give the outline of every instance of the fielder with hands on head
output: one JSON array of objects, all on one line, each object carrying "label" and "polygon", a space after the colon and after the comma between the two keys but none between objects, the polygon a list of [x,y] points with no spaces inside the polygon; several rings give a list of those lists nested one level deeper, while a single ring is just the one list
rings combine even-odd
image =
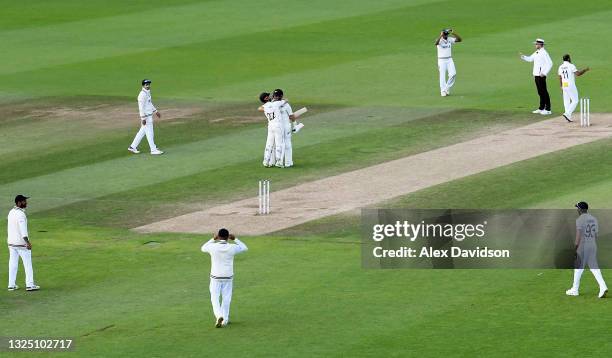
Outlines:
[{"label": "fielder with hands on head", "polygon": [[559,83],[562,91],[565,111],[562,116],[569,122],[572,122],[571,117],[575,109],[578,104],[579,98],[578,92],[575,80],[575,76],[581,76],[591,69],[588,67],[579,71],[571,61],[571,57],[568,53],[563,56],[563,62],[558,69]]},{"label": "fielder with hands on head", "polygon": [[[447,28],[449,29],[443,29],[434,44],[437,48],[440,92],[442,97],[450,95],[450,88],[455,84],[456,71],[451,52],[452,44],[462,42],[462,38],[457,33],[453,33],[453,29]],[[448,71],[448,81],[446,78],[446,74]],[[452,33],[451,37],[448,36]]]},{"label": "fielder with hands on head", "polygon": [[226,326],[229,322],[229,314],[233,288],[233,270],[234,256],[248,250],[247,246],[233,235],[226,229],[223,228],[219,230],[217,235],[202,246],[201,251],[210,254],[211,258],[210,287],[209,285],[213,310],[215,317],[215,327],[220,328]]},{"label": "fielder with hands on head", "polygon": [[603,298],[607,295],[608,289],[598,265],[597,260],[597,248],[596,241],[598,237],[599,228],[597,218],[588,213],[589,205],[585,202],[579,202],[574,206],[577,208],[579,217],[576,221],[576,237],[575,242],[576,258],[573,285],[570,289],[566,291],[566,295],[571,296],[578,296],[581,277],[587,264],[593,274],[599,285],[599,292],[598,297]]},{"label": "fielder with hands on head", "polygon": [[138,103],[141,126],[132,143],[127,150],[135,154],[140,153],[138,146],[144,136],[146,136],[150,149],[150,153],[153,155],[160,155],[164,152],[158,149],[154,142],[153,117],[153,113],[158,119],[162,116],[152,103],[150,90],[152,81],[145,78],[142,82],[142,89],[138,96]]},{"label": "fielder with hands on head", "polygon": [[16,279],[18,268],[19,258],[21,258],[25,273],[26,291],[35,291],[41,288],[34,283],[33,271],[31,257],[31,252],[32,246],[29,237],[27,225],[27,218],[25,212],[28,197],[19,194],[15,198],[15,207],[9,211],[8,218],[7,232],[8,234],[7,240],[9,252],[9,266],[8,291],[14,291],[20,288],[16,284]]},{"label": "fielder with hands on head", "polygon": [[527,62],[532,62],[534,63],[532,72],[534,77],[537,90],[540,100],[539,108],[531,112],[535,114],[548,115],[552,114],[551,109],[550,97],[547,90],[546,77],[549,72],[552,68],[553,63],[548,53],[544,47],[546,42],[543,39],[537,38],[534,43],[536,51],[529,56],[519,53],[521,59]]}]

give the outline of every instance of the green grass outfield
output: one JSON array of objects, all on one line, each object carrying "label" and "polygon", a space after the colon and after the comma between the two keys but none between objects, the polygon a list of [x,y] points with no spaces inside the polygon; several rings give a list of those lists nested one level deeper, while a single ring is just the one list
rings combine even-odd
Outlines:
[{"label": "green grass outfield", "polygon": [[[272,5],[249,1],[148,1],[32,1],[3,4],[0,20],[0,199],[7,213],[17,192],[31,195],[29,214],[35,272],[42,291],[34,293],[0,291],[1,336],[68,336],[76,339],[76,350],[66,356],[166,357],[171,356],[577,356],[606,356],[612,353],[610,301],[595,299],[596,285],[588,272],[583,278],[582,297],[565,297],[572,273],[562,270],[361,270],[357,217],[340,215],[301,225],[268,237],[242,237],[251,250],[237,259],[232,323],[228,329],[214,330],[208,291],[209,258],[198,250],[208,236],[132,233],[128,228],[255,194],[256,180],[269,176],[275,190],[538,121],[529,112],[538,104],[529,64],[519,61],[517,52],[531,53],[533,38],[544,37],[556,68],[563,54],[570,51],[578,67],[591,66],[593,70],[577,81],[581,94],[591,96],[593,112],[612,112],[612,97],[607,87],[612,74],[611,49],[602,43],[612,14],[612,4],[605,1],[574,2],[520,1],[493,3],[482,1],[292,1]],[[596,207],[612,208],[612,140],[604,140],[551,154],[423,190],[387,203],[390,207],[569,208],[577,200],[586,200]],[[259,91],[282,87],[295,107],[310,107],[305,130],[294,137],[296,167],[290,170],[266,170],[260,165],[266,131],[264,120],[255,110]],[[123,114],[123,107],[134,109],[141,78],[153,78],[153,100],[161,111],[191,109],[156,126],[157,144],[168,153],[161,157],[128,155],[126,150],[138,126],[138,119]],[[434,40],[441,27],[453,26],[466,40],[453,49],[458,75],[453,95],[439,98]],[[561,98],[554,75],[548,81],[555,113],[560,114]],[[6,280],[7,254],[0,254],[0,280]],[[612,270],[603,274],[612,283]],[[23,286],[22,270],[17,281]]]}]

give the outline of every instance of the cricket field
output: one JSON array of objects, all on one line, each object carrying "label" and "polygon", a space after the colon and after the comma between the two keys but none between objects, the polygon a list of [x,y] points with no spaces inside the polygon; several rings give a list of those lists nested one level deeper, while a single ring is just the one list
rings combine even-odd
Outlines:
[{"label": "cricket field", "polygon": [[[612,10],[610,1],[520,0],[503,2],[412,0],[291,1],[268,3],[242,0],[32,1],[3,3],[0,19],[0,193],[3,229],[15,194],[29,195],[28,215],[34,270],[40,292],[24,292],[22,265],[18,277],[19,291],[0,291],[0,337],[71,337],[75,350],[51,354],[70,357],[214,357],[507,356],[512,357],[611,356],[612,300],[596,298],[597,284],[588,271],[583,277],[580,297],[566,297],[572,276],[571,270],[366,270],[361,267],[359,212],[347,211],[260,236],[237,235],[250,249],[236,258],[231,324],[225,329],[215,329],[208,289],[210,258],[199,249],[213,234],[139,233],[134,228],[255,196],[259,178],[271,179],[272,192],[555,118],[551,126],[566,127],[556,72],[563,54],[570,53],[577,68],[592,67],[577,83],[581,96],[590,96],[593,115],[604,119],[612,110],[612,96],[607,82],[612,78],[612,47],[606,45]],[[612,208],[612,136],[538,156],[408,193],[376,205],[418,208],[570,208],[581,199],[595,208]],[[257,111],[259,92],[282,88],[295,109],[308,106],[304,129],[293,138],[295,168],[264,168],[261,164],[266,136],[266,119]],[[126,151],[139,126],[136,98],[143,78],[151,78],[153,101],[164,117],[155,124],[156,143],[166,154],[152,157],[144,140],[137,156]],[[554,66],[548,81],[554,116],[531,115],[538,102],[530,64],[520,61],[519,52],[530,54],[536,37],[545,38]],[[444,27],[451,27],[465,39],[453,48],[458,79],[450,97],[440,97],[434,40]],[[7,282],[8,252],[0,254],[0,281]],[[39,352],[8,352],[15,356],[39,356]],[[612,283],[612,270],[603,270],[604,278]],[[593,131],[604,127],[594,120]]]}]

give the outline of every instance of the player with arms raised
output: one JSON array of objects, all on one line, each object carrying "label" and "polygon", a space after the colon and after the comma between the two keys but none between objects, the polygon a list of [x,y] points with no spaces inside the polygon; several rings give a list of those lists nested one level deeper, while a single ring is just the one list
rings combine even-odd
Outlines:
[{"label": "player with arms raised", "polygon": [[[454,31],[451,29],[444,29],[436,40],[435,45],[437,48],[438,61],[439,77],[439,81],[441,96],[448,96],[450,93],[450,88],[455,84],[456,71],[451,52],[452,44],[462,42],[462,38],[457,33],[453,33],[450,37],[448,36]],[[445,78],[448,71],[448,80]]]},{"label": "player with arms raised", "polygon": [[284,133],[282,123],[281,107],[286,101],[271,101],[270,93],[264,92],[260,94],[259,100],[263,103],[258,109],[260,111],[264,113],[268,122],[268,131],[264,154],[263,165],[266,167],[271,167],[275,165],[282,165],[284,142]]}]

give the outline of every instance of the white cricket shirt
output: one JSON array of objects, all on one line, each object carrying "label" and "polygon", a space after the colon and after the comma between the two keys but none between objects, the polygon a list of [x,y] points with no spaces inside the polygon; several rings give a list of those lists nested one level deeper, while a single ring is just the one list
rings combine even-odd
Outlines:
[{"label": "white cricket shirt", "polygon": [[540,48],[534,52],[531,56],[527,56],[523,55],[521,57],[524,61],[528,62],[532,62],[534,63],[532,72],[534,76],[538,76],[542,75],[546,76],[552,68],[553,63],[548,53],[544,48]]},{"label": "white cricket shirt", "polygon": [[282,100],[280,101],[276,101],[268,102],[263,105],[264,113],[267,119],[268,119],[268,123],[269,127],[275,126],[279,126],[281,123],[282,114],[281,113],[281,108],[287,101]]},{"label": "white cricket shirt", "polygon": [[138,101],[139,111],[140,117],[144,119],[146,117],[150,116],[157,111],[152,103],[150,90],[147,90],[143,88],[142,89],[138,96]]},{"label": "white cricket shirt", "polygon": [[443,59],[452,57],[451,52],[452,44],[456,43],[456,38],[449,36],[447,39],[441,38],[437,46],[437,48],[438,58]]},{"label": "white cricket shirt", "polygon": [[293,113],[292,109],[289,103],[285,102],[280,108],[282,121],[285,128],[291,128],[291,122],[290,117]]},{"label": "white cricket shirt", "polygon": [[240,253],[247,251],[248,249],[246,245],[238,239],[234,239],[235,245],[224,240],[217,240],[211,239],[201,247],[201,251],[204,252],[209,253],[211,257],[211,266],[210,277],[216,279],[229,279],[233,277],[233,268],[234,256]]},{"label": "white cricket shirt", "polygon": [[565,60],[558,70],[558,74],[561,78],[562,88],[576,88],[575,79],[575,74],[578,70],[573,64]]},{"label": "white cricket shirt", "polygon": [[15,206],[9,213],[7,218],[8,222],[7,227],[7,243],[10,245],[25,245],[27,244],[25,240],[23,240],[24,237],[28,237],[27,222],[27,218],[24,210]]}]

